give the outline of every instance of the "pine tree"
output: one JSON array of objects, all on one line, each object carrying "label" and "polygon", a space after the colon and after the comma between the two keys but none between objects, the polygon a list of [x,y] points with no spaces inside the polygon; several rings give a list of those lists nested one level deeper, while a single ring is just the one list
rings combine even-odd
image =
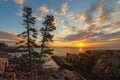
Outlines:
[{"label": "pine tree", "polygon": [[9,46],[3,41],[0,41],[0,48],[4,48]]},{"label": "pine tree", "polygon": [[39,57],[39,68],[41,68],[42,62],[41,57],[42,59],[42,56],[47,54],[52,55],[52,51],[55,49],[50,49],[52,48],[48,47],[48,43],[51,42],[53,42],[52,38],[55,36],[50,33],[56,29],[54,21],[54,17],[52,15],[48,15],[45,17],[45,21],[41,24],[43,24],[43,26],[40,30],[41,34],[42,34],[41,47],[41,51]]},{"label": "pine tree", "polygon": [[[35,25],[35,17],[32,17],[32,9],[28,7],[24,6],[23,9],[24,14],[23,12],[24,21],[23,19],[23,25],[24,25],[26,30],[22,32],[22,33],[17,35],[17,36],[22,38],[22,40],[20,42],[16,43],[18,46],[18,48],[25,47],[27,47],[27,51],[29,55],[29,59],[30,73],[31,71],[31,63],[32,65],[31,60],[31,54],[33,50],[33,48],[31,48],[36,46],[35,42],[38,34],[36,30],[33,26]],[[32,78],[30,79],[32,80]]]},{"label": "pine tree", "polygon": [[23,24],[25,27],[25,31],[24,31],[20,34],[16,35],[22,39],[22,40],[15,44],[19,45],[18,46],[18,49],[20,46],[20,48],[24,47],[22,48],[27,47],[27,50],[29,54],[29,58],[31,59],[31,55],[30,54],[31,50],[34,50],[31,48],[37,46],[35,42],[38,34],[36,30],[33,26],[35,25],[35,17],[32,17],[32,9],[28,7],[24,6],[23,8],[24,14],[23,12],[24,21],[23,19]]}]

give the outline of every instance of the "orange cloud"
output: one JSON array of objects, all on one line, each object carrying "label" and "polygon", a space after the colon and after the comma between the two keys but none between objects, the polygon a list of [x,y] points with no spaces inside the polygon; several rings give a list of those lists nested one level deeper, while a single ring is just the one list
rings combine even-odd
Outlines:
[{"label": "orange cloud", "polygon": [[80,13],[76,15],[74,19],[74,22],[80,22],[82,20],[86,20],[88,16],[87,15],[86,13]]},{"label": "orange cloud", "polygon": [[68,7],[67,3],[63,3],[61,6],[61,8],[59,12],[59,15],[65,15]]},{"label": "orange cloud", "polygon": [[61,20],[61,22],[63,25],[65,21],[63,20]]},{"label": "orange cloud", "polygon": [[64,42],[57,40],[59,41],[54,41],[54,44],[52,44],[56,47],[77,47],[76,44],[72,44],[72,42]]},{"label": "orange cloud", "polygon": [[73,16],[73,12],[71,12],[67,14],[67,17],[72,17]]},{"label": "orange cloud", "polygon": [[90,27],[91,25],[91,23],[87,22],[83,25],[86,27]]},{"label": "orange cloud", "polygon": [[101,15],[103,13],[104,9],[104,0],[101,0],[100,5],[98,7],[98,11]]},{"label": "orange cloud", "polygon": [[14,0],[15,3],[22,5],[24,2],[24,0]]},{"label": "orange cloud", "polygon": [[63,28],[65,28],[65,29],[73,32],[78,31],[81,29],[73,26],[68,25],[64,25]]},{"label": "orange cloud", "polygon": [[44,13],[48,13],[49,11],[47,7],[45,6],[41,6],[37,9],[40,11]]},{"label": "orange cloud", "polygon": [[108,17],[108,16],[101,14],[103,15],[99,15],[96,19],[96,21],[100,22],[103,21],[101,22],[109,20]]},{"label": "orange cloud", "polygon": [[120,0],[118,0],[117,4],[120,4]]},{"label": "orange cloud", "polygon": [[82,13],[79,15],[82,20],[85,20],[87,17],[88,16],[84,13]]}]

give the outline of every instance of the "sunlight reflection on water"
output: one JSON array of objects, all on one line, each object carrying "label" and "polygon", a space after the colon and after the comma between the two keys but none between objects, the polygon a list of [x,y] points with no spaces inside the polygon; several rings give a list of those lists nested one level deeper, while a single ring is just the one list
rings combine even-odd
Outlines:
[{"label": "sunlight reflection on water", "polygon": [[82,53],[84,52],[84,49],[83,48],[79,48],[79,52]]},{"label": "sunlight reflection on water", "polygon": [[78,54],[80,51],[84,51],[81,49],[81,50],[78,48],[55,48],[53,52],[55,54],[53,55],[62,56],[66,56],[66,53]]}]

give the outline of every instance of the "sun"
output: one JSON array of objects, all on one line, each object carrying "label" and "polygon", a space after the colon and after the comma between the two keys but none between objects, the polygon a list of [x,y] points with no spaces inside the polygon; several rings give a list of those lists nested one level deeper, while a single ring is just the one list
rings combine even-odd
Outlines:
[{"label": "sun", "polygon": [[78,43],[79,48],[80,47],[83,47],[84,45],[84,43]]}]

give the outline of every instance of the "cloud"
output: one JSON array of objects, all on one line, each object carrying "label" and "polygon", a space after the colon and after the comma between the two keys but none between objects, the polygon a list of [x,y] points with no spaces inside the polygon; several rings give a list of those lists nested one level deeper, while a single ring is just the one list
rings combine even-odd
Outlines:
[{"label": "cloud", "polygon": [[84,12],[79,13],[75,15],[73,20],[76,22],[80,22],[81,20],[85,21],[83,22],[85,27],[78,30],[75,30],[74,27],[69,26],[65,26],[68,30],[76,32],[77,33],[72,33],[67,35],[66,33],[66,36],[62,39],[65,41],[71,41],[69,42],[77,41],[81,41],[90,42],[94,43],[95,42],[99,42],[97,43],[101,42],[101,44],[104,44],[108,42],[109,44],[111,41],[111,44],[116,43],[113,41],[117,41],[116,45],[118,43],[120,43],[120,41],[117,40],[120,40],[120,19],[113,16],[117,16],[116,12],[117,14],[119,11],[120,10],[116,10],[117,4],[115,7],[107,9],[105,4],[105,0],[101,0],[97,3],[92,5],[89,9]]},{"label": "cloud", "polygon": [[62,16],[65,15],[68,7],[68,4],[67,3],[63,3],[61,6],[60,11],[57,13]]},{"label": "cloud", "polygon": [[86,11],[78,13],[74,16],[73,21],[78,23],[79,22],[83,21],[84,26],[87,27],[92,27],[94,23],[95,25],[96,23],[100,25],[102,23],[106,23],[111,21],[112,17],[116,16],[118,11],[116,10],[119,10],[115,8],[117,7],[110,8],[106,8],[105,4],[105,0],[100,0],[95,4],[91,5],[91,7],[89,7]]},{"label": "cloud", "polygon": [[66,17],[73,17],[74,13],[73,15],[73,12],[71,12],[67,14]]},{"label": "cloud", "polygon": [[68,30],[72,32],[75,32],[80,30],[81,29],[73,26],[68,25],[64,25],[63,28],[66,28],[64,29]]},{"label": "cloud", "polygon": [[85,13],[81,13],[77,14],[74,18],[74,22],[80,22],[82,20],[86,20],[87,18],[87,14]]},{"label": "cloud", "polygon": [[41,6],[37,9],[41,12],[44,13],[48,13],[49,11],[49,9],[45,6]]},{"label": "cloud", "polygon": [[68,7],[68,4],[66,3],[62,3],[60,9],[56,10],[52,9],[49,10],[46,6],[42,6],[38,8],[38,10],[44,13],[48,13],[49,12],[53,14],[54,16],[59,17],[59,16],[72,17],[73,16],[73,12],[70,12],[66,15]]},{"label": "cloud", "polygon": [[3,31],[0,30],[0,41],[4,41],[10,44],[12,43],[16,43],[18,40],[19,42],[19,40],[15,34]]},{"label": "cloud", "polygon": [[103,14],[104,8],[105,10],[104,4],[105,0],[100,0],[99,5],[97,8],[99,13],[99,14]]},{"label": "cloud", "polygon": [[[77,34],[74,34],[68,35],[66,39],[64,40],[72,40],[70,41],[75,40],[79,40],[86,39],[88,42],[88,40],[91,41],[98,41],[102,40],[107,41],[108,39],[112,39],[120,37],[119,35],[120,31],[119,33],[120,27],[119,29],[118,27],[115,23],[114,25],[110,25],[100,26],[95,27],[97,26],[95,26],[87,28],[88,29],[78,31]],[[118,29],[118,32],[117,30]]]},{"label": "cloud", "polygon": [[99,15],[96,19],[96,21],[101,22],[103,22],[109,20],[109,17],[107,15],[103,14]]},{"label": "cloud", "polygon": [[62,21],[61,19],[61,23],[64,24],[65,22],[64,18]]},{"label": "cloud", "polygon": [[120,0],[118,0],[117,4],[120,4]]},{"label": "cloud", "polygon": [[[114,40],[114,38],[116,39],[116,38],[120,38],[120,31],[114,32],[114,33],[107,34],[100,37],[100,38],[105,40],[113,39]],[[113,37],[114,36],[114,37]]]},{"label": "cloud", "polygon": [[23,15],[23,11],[21,9],[20,11],[15,13],[17,16],[22,16]]},{"label": "cloud", "polygon": [[19,7],[20,10],[17,12],[14,13],[18,16],[22,16],[23,12],[22,10],[23,6],[23,5],[26,0],[13,0],[15,3],[20,5],[20,9]]},{"label": "cloud", "polygon": [[65,41],[71,41],[69,42],[74,41],[85,39],[88,35],[87,34],[87,32],[84,32],[82,31],[76,34],[70,34],[65,37],[64,38]]},{"label": "cloud", "polygon": [[[78,19],[79,21],[82,20],[86,21],[85,22],[85,26],[88,26],[86,27],[90,26],[89,27],[93,25],[92,24],[96,21],[100,22],[104,20],[105,21],[109,19],[109,14],[112,10],[107,11],[109,10],[105,10],[105,4],[104,6],[105,0],[100,0],[95,4],[91,5],[91,7],[87,10],[84,12],[77,14],[76,18],[75,19],[79,18]],[[97,16],[93,16],[95,12],[97,12]]]},{"label": "cloud", "polygon": [[67,3],[62,3],[60,9],[56,10],[52,9],[50,9],[50,13],[51,13],[58,17],[61,16],[65,16],[65,15],[67,16],[65,17],[69,17],[73,16],[73,12],[69,12],[67,15],[66,14],[67,13],[68,5]]},{"label": "cloud", "polygon": [[[113,33],[107,34],[103,32],[97,32],[99,33],[92,31],[85,31],[81,30],[76,34],[69,34],[68,36],[64,37],[64,40],[67,41],[77,41],[82,40],[88,42],[97,42],[104,41],[105,42],[111,40],[117,40],[115,39],[120,38],[120,31],[119,31]],[[114,37],[113,38],[113,36],[114,36]]]},{"label": "cloud", "polygon": [[15,3],[22,5],[23,4],[25,0],[14,0]]},{"label": "cloud", "polygon": [[57,18],[58,17],[54,17],[54,22],[52,23],[55,27],[56,26],[58,25]]},{"label": "cloud", "polygon": [[32,16],[36,18],[38,20],[42,20],[42,17],[40,16],[35,15],[37,14],[32,14]]}]

